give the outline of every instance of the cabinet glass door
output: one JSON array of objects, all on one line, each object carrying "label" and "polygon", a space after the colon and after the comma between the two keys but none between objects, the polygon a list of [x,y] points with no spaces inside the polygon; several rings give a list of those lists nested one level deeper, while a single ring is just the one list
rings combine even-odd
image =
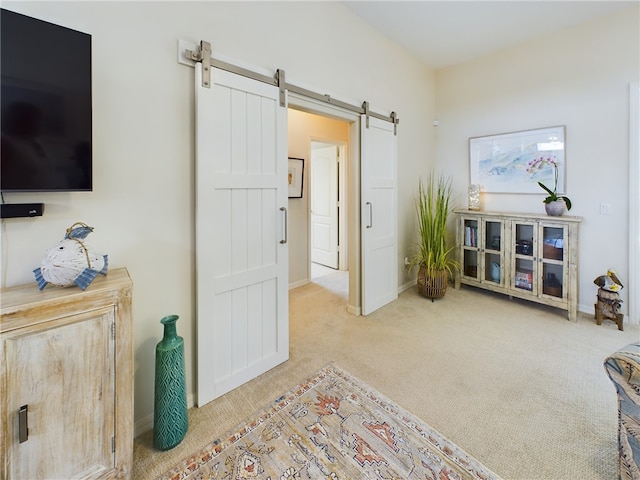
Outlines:
[{"label": "cabinet glass door", "polygon": [[504,225],[502,221],[496,220],[488,220],[482,217],[462,217],[459,224],[462,229],[460,242],[461,246],[460,256],[461,262],[461,274],[464,278],[483,283],[492,283],[498,285],[505,285],[504,244],[503,246]]},{"label": "cabinet glass door", "polygon": [[534,223],[515,222],[512,230],[514,234],[512,239],[513,245],[511,245],[513,256],[514,276],[511,282],[511,288],[521,291],[527,291],[537,295],[536,272],[536,262],[535,251],[537,242]]},{"label": "cabinet glass door", "polygon": [[541,277],[542,285],[542,294],[558,298],[567,298],[563,286],[566,282],[565,254],[566,232],[566,227],[561,225],[542,225],[540,232],[541,236],[540,241],[542,245],[540,255],[540,261],[542,265]]},{"label": "cabinet glass door", "polygon": [[504,275],[502,248],[502,241],[503,233],[502,222],[498,221],[484,221],[484,242],[482,246],[484,266],[484,270],[483,281],[488,282],[492,282],[498,284],[502,284]]},{"label": "cabinet glass door", "polygon": [[478,248],[479,240],[479,227],[478,220],[475,219],[463,218],[463,240],[461,260],[462,265],[461,266],[463,276],[478,280],[479,266]]}]

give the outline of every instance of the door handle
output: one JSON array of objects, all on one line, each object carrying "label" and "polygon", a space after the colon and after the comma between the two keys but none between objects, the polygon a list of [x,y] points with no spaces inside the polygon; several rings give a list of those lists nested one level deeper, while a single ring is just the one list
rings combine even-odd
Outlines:
[{"label": "door handle", "polygon": [[284,239],[280,240],[281,245],[282,244],[286,244],[288,241],[288,212],[286,208],[284,207],[280,207],[280,211],[284,213]]},{"label": "door handle", "polygon": [[25,443],[28,439],[28,405],[23,405],[18,412],[19,434],[19,443]]},{"label": "door handle", "polygon": [[369,208],[369,224],[365,227],[368,228],[372,228],[372,218],[373,214],[372,209],[372,203],[370,202],[366,202],[366,204]]}]

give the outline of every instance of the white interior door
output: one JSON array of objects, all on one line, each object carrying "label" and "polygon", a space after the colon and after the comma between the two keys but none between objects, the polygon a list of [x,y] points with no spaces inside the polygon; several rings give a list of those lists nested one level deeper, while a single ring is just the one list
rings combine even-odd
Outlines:
[{"label": "white interior door", "polygon": [[277,87],[218,69],[212,69],[210,89],[201,86],[202,64],[196,65],[196,163],[197,337],[197,404],[201,406],[261,374],[288,359],[288,251],[286,225],[287,185],[286,108],[279,106],[279,92]]},{"label": "white interior door", "polygon": [[364,115],[361,121],[361,195],[362,281],[362,312],[365,316],[397,298],[398,286],[397,223],[397,144],[392,123],[369,117],[368,126]]},{"label": "white interior door", "polygon": [[338,146],[312,147],[310,176],[311,186],[311,261],[336,269],[338,268]]}]

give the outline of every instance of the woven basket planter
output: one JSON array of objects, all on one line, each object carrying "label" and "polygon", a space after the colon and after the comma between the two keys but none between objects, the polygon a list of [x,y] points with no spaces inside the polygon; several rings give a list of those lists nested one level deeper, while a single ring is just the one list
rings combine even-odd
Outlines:
[{"label": "woven basket planter", "polygon": [[445,295],[448,283],[448,274],[446,270],[434,270],[428,271],[424,266],[420,266],[418,273],[417,280],[418,291],[420,295],[431,299],[440,298]]}]

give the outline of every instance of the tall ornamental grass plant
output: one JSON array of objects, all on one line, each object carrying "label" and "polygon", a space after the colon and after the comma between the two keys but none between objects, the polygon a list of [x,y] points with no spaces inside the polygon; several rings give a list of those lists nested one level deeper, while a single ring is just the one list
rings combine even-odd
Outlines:
[{"label": "tall ornamental grass plant", "polygon": [[455,246],[447,247],[447,225],[451,207],[452,185],[451,177],[445,177],[441,174],[437,178],[432,172],[426,182],[420,180],[417,199],[415,204],[418,223],[419,239],[417,250],[411,260],[409,266],[410,271],[416,266],[425,268],[427,275],[435,271],[445,271],[452,277],[458,267],[458,262],[451,257]]}]

